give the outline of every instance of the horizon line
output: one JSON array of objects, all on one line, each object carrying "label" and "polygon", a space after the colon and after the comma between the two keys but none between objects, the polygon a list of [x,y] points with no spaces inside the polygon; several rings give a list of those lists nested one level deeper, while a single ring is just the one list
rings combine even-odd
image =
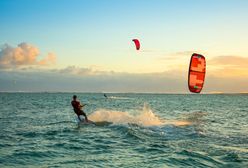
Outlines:
[{"label": "horizon line", "polygon": [[0,93],[79,93],[98,94],[102,94],[106,93],[107,94],[182,94],[195,95],[206,94],[204,95],[211,94],[248,94],[248,92],[204,92],[200,93],[182,92],[104,92],[86,91],[0,91]]}]

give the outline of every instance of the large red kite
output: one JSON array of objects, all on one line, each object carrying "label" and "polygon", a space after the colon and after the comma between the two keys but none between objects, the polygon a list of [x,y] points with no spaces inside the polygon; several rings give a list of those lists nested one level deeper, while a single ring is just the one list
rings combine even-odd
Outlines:
[{"label": "large red kite", "polygon": [[199,54],[193,53],[190,61],[188,77],[188,86],[190,91],[196,93],[200,93],[203,87],[205,77],[206,67],[206,63],[205,58],[204,56]]}]

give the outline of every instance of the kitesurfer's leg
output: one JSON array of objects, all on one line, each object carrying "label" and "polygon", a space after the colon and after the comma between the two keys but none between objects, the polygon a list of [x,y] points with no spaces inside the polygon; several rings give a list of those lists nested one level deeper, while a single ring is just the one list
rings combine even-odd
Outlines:
[{"label": "kitesurfer's leg", "polygon": [[83,110],[79,111],[82,113],[80,114],[84,116],[86,121],[88,122],[88,119],[86,114]]},{"label": "kitesurfer's leg", "polygon": [[81,116],[81,111],[79,110],[74,109],[74,111],[77,116],[79,120],[80,121],[81,121],[80,114]]},{"label": "kitesurfer's leg", "polygon": [[80,122],[81,120],[80,115],[77,115],[79,120]]}]

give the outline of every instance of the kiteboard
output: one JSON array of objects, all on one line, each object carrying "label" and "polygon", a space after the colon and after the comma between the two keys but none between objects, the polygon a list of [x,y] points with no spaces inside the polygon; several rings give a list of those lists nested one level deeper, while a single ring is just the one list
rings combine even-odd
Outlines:
[{"label": "kiteboard", "polygon": [[80,124],[89,125],[90,124],[94,124],[94,122],[90,120],[86,121],[87,120],[83,119],[80,121]]}]

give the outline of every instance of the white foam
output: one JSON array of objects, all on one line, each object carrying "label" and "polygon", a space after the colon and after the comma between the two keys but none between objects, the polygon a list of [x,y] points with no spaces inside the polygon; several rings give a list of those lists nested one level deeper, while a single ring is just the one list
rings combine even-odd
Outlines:
[{"label": "white foam", "polygon": [[89,115],[89,119],[95,122],[99,122],[104,121],[110,122],[114,124],[126,124],[131,123],[146,126],[158,126],[163,125],[163,122],[155,115],[147,104],[144,104],[143,110],[139,111],[138,110],[136,115],[133,114],[133,115],[128,112],[118,111],[109,110],[105,109],[100,109]]},{"label": "white foam", "polygon": [[112,96],[107,97],[110,99],[116,99],[123,100],[128,99],[132,99],[134,98],[124,97],[120,97]]}]

